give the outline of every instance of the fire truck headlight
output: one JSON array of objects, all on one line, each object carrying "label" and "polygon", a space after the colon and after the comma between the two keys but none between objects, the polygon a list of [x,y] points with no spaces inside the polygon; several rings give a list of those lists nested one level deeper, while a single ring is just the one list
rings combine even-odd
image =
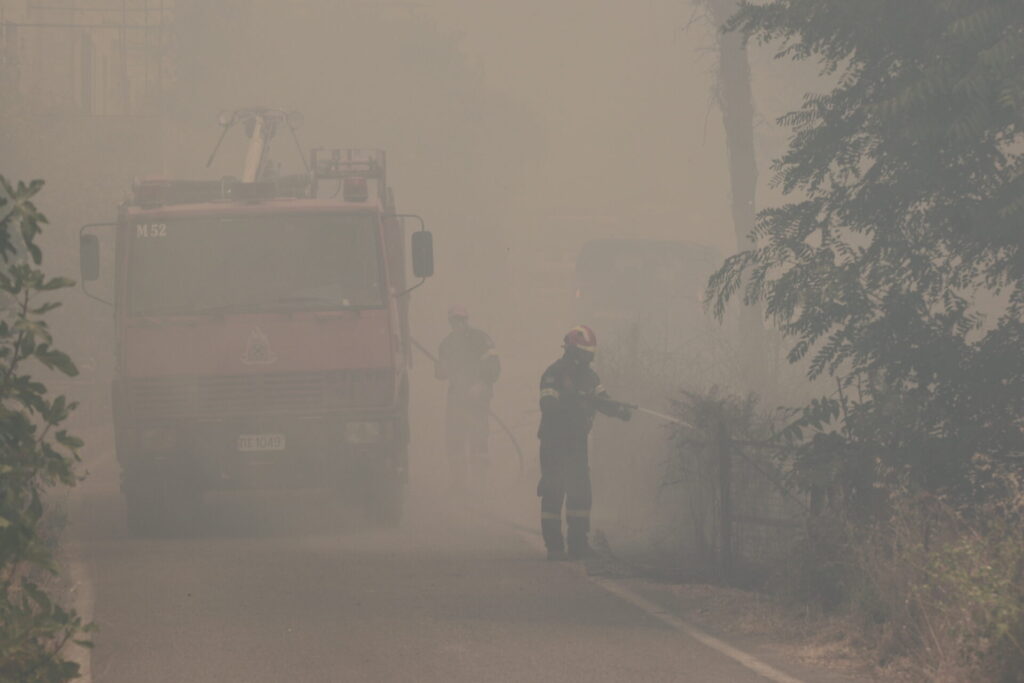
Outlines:
[{"label": "fire truck headlight", "polygon": [[370,444],[380,442],[384,434],[382,427],[382,423],[375,421],[353,421],[345,423],[345,438],[348,443],[355,444]]},{"label": "fire truck headlight", "polygon": [[139,434],[139,445],[143,451],[152,452],[163,452],[173,450],[176,444],[176,431],[171,427],[152,427],[142,429]]}]

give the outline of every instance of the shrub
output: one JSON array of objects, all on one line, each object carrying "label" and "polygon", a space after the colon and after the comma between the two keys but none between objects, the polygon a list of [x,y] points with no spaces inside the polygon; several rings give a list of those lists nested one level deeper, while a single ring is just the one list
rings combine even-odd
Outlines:
[{"label": "shrub", "polygon": [[882,651],[910,654],[931,680],[1016,680],[1024,666],[1024,575],[1024,488],[1018,471],[997,467],[979,457],[980,477],[974,480],[979,501],[970,506],[925,493],[913,492],[899,476],[887,484],[887,510],[878,522],[863,530],[851,546],[864,587],[853,606],[878,627]]},{"label": "shrub", "polygon": [[75,485],[80,440],[60,428],[76,405],[61,395],[51,399],[45,386],[31,372],[46,369],[72,377],[78,373],[70,357],[55,348],[45,317],[61,303],[46,299],[54,292],[74,284],[66,278],[47,278],[39,268],[43,255],[36,241],[46,220],[31,201],[43,186],[42,180],[12,185],[0,175],[0,294],[4,301],[0,314],[0,681],[26,683],[66,681],[78,677],[78,665],[62,657],[63,647],[71,640],[87,646],[81,635],[91,630],[74,611],[59,604],[34,579],[42,572],[57,573],[52,550],[40,533],[44,512],[44,494],[50,489]]}]

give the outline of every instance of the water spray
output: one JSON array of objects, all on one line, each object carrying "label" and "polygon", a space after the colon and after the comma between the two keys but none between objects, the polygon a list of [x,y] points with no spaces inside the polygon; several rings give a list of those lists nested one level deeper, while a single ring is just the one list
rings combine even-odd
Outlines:
[{"label": "water spray", "polygon": [[692,429],[696,428],[692,425],[679,419],[651,409],[639,406],[630,406],[638,412],[644,413],[659,419],[676,425],[686,427]]}]

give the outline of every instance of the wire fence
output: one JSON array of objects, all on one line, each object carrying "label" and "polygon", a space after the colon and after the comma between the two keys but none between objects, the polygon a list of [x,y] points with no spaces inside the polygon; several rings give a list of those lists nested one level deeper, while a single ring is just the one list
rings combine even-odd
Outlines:
[{"label": "wire fence", "polygon": [[694,396],[684,409],[692,425],[675,430],[673,456],[669,470],[672,477],[667,483],[685,488],[684,495],[694,527],[691,534],[690,556],[725,577],[767,570],[782,563],[804,537],[809,506],[808,496],[790,484],[783,468],[782,448],[771,440],[750,438],[753,404],[751,399],[719,398],[712,396]]}]

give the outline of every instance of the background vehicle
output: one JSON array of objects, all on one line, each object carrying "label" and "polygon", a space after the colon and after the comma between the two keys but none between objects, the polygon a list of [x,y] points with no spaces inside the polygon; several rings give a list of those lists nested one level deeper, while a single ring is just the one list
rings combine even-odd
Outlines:
[{"label": "background vehicle", "polygon": [[712,248],[691,242],[635,239],[606,239],[586,242],[576,259],[575,317],[598,330],[603,351],[645,357],[660,375],[708,349],[709,337],[718,328],[703,310],[703,297],[708,277],[721,262],[721,256]]},{"label": "background vehicle", "polygon": [[[672,399],[680,398],[680,388],[698,391],[728,384],[735,367],[722,326],[703,310],[703,296],[708,277],[722,261],[715,249],[691,242],[635,239],[602,239],[585,243],[576,259],[575,319],[592,326],[598,335],[597,368],[603,383],[616,398],[672,414]],[[666,467],[673,446],[664,429],[641,416],[637,420],[640,426],[627,428],[598,419],[591,444],[592,482],[594,489],[594,521],[614,547],[638,552],[663,540],[656,537],[659,529],[680,527],[679,510],[689,510],[685,500],[672,499],[682,490],[664,487]]]},{"label": "background vehicle", "polygon": [[[265,154],[275,127],[291,123],[280,111],[256,109],[236,111],[224,125],[245,124],[251,137],[243,180],[137,182],[115,225],[114,305],[117,343],[113,403],[116,444],[130,526],[143,531],[188,518],[208,489],[331,485],[358,496],[372,517],[389,524],[399,521],[408,473],[408,371],[410,352],[404,220],[414,218],[422,229],[413,235],[413,270],[422,279],[433,272],[432,240],[419,217],[398,215],[386,177],[385,154],[378,150],[312,150],[306,174],[272,179]],[[81,240],[83,282],[99,275],[99,241],[86,225]]]}]

